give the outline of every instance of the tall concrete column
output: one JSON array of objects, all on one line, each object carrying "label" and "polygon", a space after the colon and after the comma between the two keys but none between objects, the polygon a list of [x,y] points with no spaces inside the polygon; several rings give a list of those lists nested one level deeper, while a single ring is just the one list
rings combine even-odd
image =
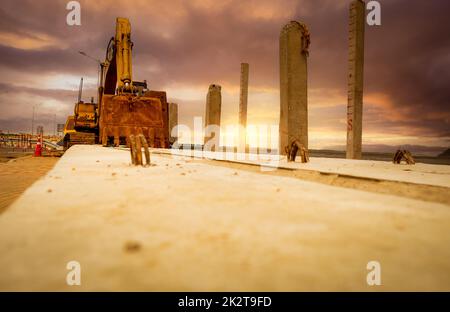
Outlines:
[{"label": "tall concrete column", "polygon": [[[213,144],[214,141],[214,148],[210,149],[213,151],[217,151],[219,147],[220,137],[220,130],[221,108],[221,85],[211,84],[209,88],[206,101],[205,127],[206,131],[204,139],[204,144],[207,144],[208,141],[213,140],[208,144]],[[210,126],[209,130],[213,132],[208,131],[208,126]]]},{"label": "tall concrete column", "polygon": [[178,124],[178,105],[175,103],[169,103],[169,133],[169,140],[172,145],[177,139],[179,134],[173,135],[172,131]]},{"label": "tall concrete column", "polygon": [[307,64],[308,50],[310,42],[310,37],[308,29],[305,24],[297,21],[292,21],[282,28],[280,36],[279,58],[280,66],[280,112],[279,135],[279,153],[285,155],[285,147],[295,140],[299,140],[304,147],[308,149],[308,124],[307,101]]},{"label": "tall concrete column", "polygon": [[240,91],[239,114],[239,123],[240,127],[239,134],[239,147],[243,148],[244,153],[245,152],[246,144],[246,138],[247,116],[248,90],[249,74],[249,63],[241,63],[240,86]]},{"label": "tall concrete column", "polygon": [[350,159],[361,159],[362,153],[362,121],[363,99],[363,78],[364,56],[365,7],[364,1],[356,0],[351,2],[350,6],[349,23],[349,42],[348,85],[347,123],[347,142],[346,157]]}]

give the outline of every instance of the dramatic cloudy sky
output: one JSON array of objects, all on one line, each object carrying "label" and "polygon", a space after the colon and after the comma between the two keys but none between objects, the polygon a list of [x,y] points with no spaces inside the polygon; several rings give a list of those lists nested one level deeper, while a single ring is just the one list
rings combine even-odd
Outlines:
[{"label": "dramatic cloudy sky", "polygon": [[[250,63],[249,113],[248,123],[253,125],[268,124],[278,125],[279,110],[278,39],[280,30],[284,24],[294,19],[305,22],[310,27],[311,41],[309,64],[309,97],[310,145],[314,148],[345,144],[346,124],[348,0],[229,0],[165,1],[137,0],[131,1],[81,0],[81,26],[67,26],[66,21],[66,1],[52,0],[1,0],[0,12],[0,129],[4,131],[30,131],[33,105],[35,109],[37,124],[43,124],[47,131],[53,131],[53,119],[61,124],[73,109],[80,77],[85,77],[85,101],[94,95],[97,81],[97,68],[95,62],[76,53],[80,50],[103,60],[108,39],[113,35],[116,16],[128,17],[132,25],[134,80],[147,80],[153,90],[167,90],[170,101],[179,103],[180,123],[191,125],[194,117],[204,115],[205,98],[209,83],[222,84],[223,96],[222,120],[224,126],[237,123],[240,62]],[[450,146],[450,19],[450,0],[381,0],[382,26],[366,27],[366,47],[363,144]]]}]

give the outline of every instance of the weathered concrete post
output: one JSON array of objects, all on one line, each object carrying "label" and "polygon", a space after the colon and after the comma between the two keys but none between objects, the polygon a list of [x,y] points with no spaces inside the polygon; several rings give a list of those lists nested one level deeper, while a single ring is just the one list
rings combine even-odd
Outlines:
[{"label": "weathered concrete post", "polygon": [[249,63],[241,63],[240,84],[240,91],[239,114],[239,147],[241,152],[246,152],[246,138],[247,116],[248,94],[249,72]]},{"label": "weathered concrete post", "polygon": [[286,154],[285,149],[292,141],[297,140],[307,149],[308,147],[308,126],[307,103],[307,64],[308,50],[310,42],[310,37],[308,29],[305,24],[297,21],[292,21],[284,26],[280,35],[279,59],[280,65],[280,112],[279,135],[279,154]]},{"label": "weathered concrete post", "polygon": [[346,157],[350,159],[361,159],[362,153],[362,129],[363,83],[364,51],[365,5],[363,0],[355,0],[350,3],[349,26],[349,42],[348,87],[347,122],[347,142]]},{"label": "weathered concrete post", "polygon": [[178,105],[175,103],[169,103],[169,140],[170,144],[173,144],[177,139],[179,134],[173,135],[172,131],[178,124]]},{"label": "weathered concrete post", "polygon": [[[205,128],[205,133],[204,142],[205,146],[210,140],[209,145],[211,151],[216,151],[219,149],[220,135],[221,104],[221,86],[216,84],[211,84],[209,88],[206,100]],[[214,133],[214,135],[211,134]]]}]

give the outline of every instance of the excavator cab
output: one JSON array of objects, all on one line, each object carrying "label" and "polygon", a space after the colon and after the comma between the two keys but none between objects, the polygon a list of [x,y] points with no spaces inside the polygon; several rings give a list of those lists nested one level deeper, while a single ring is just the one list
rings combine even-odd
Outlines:
[{"label": "excavator cab", "polygon": [[97,104],[92,101],[88,103],[81,101],[75,104],[74,113],[75,121],[74,127],[79,130],[86,129],[95,129],[97,126]]},{"label": "excavator cab", "polygon": [[74,127],[75,122],[74,121],[74,116],[68,116],[68,117],[64,126],[64,130],[63,131],[64,135],[68,135],[67,134],[76,132],[75,128]]},{"label": "excavator cab", "polygon": [[146,84],[133,82],[132,77],[132,62],[131,54],[133,44],[131,40],[131,27],[127,18],[116,18],[116,33],[107,46],[106,59],[102,65],[101,84],[99,91],[99,142],[105,146],[110,145],[117,146],[123,144],[129,145],[129,136],[143,134],[147,140],[150,147],[158,147],[165,148],[169,147],[168,112],[168,105],[165,91],[148,91]]}]

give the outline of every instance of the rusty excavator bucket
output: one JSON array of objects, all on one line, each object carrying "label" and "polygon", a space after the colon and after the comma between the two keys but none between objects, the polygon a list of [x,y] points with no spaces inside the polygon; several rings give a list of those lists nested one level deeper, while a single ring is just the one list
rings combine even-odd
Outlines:
[{"label": "rusty excavator bucket", "polygon": [[116,18],[116,34],[109,42],[106,54],[106,61],[102,63],[101,84],[99,91],[100,104],[99,109],[99,140],[101,144],[118,146],[120,144],[126,144],[130,146],[130,135],[138,136],[143,134],[150,147],[156,147],[165,148],[169,147],[168,112],[168,105],[165,91],[146,91],[146,83],[132,82],[132,63],[131,52],[133,44],[131,40],[131,27],[127,18]]},{"label": "rusty excavator bucket", "polygon": [[155,147],[166,148],[169,146],[168,135],[168,112],[165,92],[157,92],[163,94],[159,97],[154,95],[155,91],[153,91],[151,96],[121,95],[104,95],[102,99],[100,118],[100,138],[101,142],[104,146],[113,144],[115,147],[122,143],[130,147],[129,136],[133,135],[137,136],[141,134],[145,137],[150,147]]}]

